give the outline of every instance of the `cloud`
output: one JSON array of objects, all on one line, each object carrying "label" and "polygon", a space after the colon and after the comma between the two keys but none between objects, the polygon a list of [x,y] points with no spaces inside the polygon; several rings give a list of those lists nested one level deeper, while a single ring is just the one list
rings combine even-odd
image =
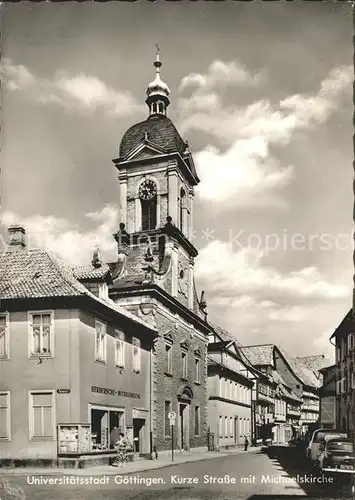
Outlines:
[{"label": "cloud", "polygon": [[[195,155],[197,170],[202,182],[198,189],[201,198],[218,202],[222,206],[241,206],[266,205],[287,206],[280,198],[280,190],[290,184],[294,176],[293,165],[283,167],[270,152],[270,147],[284,147],[292,140],[296,131],[307,130],[326,122],[336,110],[344,93],[349,87],[353,79],[353,72],[350,66],[334,67],[323,81],[315,95],[306,95],[296,94],[283,99],[276,106],[266,99],[261,99],[246,106],[223,105],[223,97],[215,86],[223,81],[223,71],[220,71],[219,80],[209,75],[190,75],[182,80],[180,88],[192,87],[192,93],[189,98],[181,97],[180,102],[181,106],[180,129],[183,135],[192,130],[208,134],[210,144]],[[227,71],[225,82],[229,82]]]},{"label": "cloud", "polygon": [[224,62],[220,60],[214,60],[211,64],[205,74],[196,73],[192,73],[183,78],[179,87],[179,91],[182,91],[188,88],[192,88],[206,91],[216,87],[225,87],[233,85],[255,85],[261,82],[264,76],[262,72],[253,74],[243,65],[237,61]]},{"label": "cloud", "polygon": [[86,231],[81,230],[75,225],[66,219],[53,216],[44,216],[38,215],[27,217],[22,217],[17,214],[10,212],[5,212],[2,216],[2,223],[4,228],[12,224],[21,224],[26,230],[27,242],[28,248],[41,248],[53,251],[60,257],[68,263],[72,265],[84,265],[90,263],[93,252],[97,246],[105,257],[115,259],[116,243],[111,235],[117,230],[118,224],[118,211],[114,206],[107,205],[100,211],[86,214],[87,218],[97,224]]},{"label": "cloud", "polygon": [[230,149],[223,153],[215,148],[210,147],[196,154],[195,159],[198,173],[202,182],[197,186],[196,191],[201,199],[212,200],[217,200],[221,206],[232,202],[234,206],[249,206],[284,205],[282,198],[275,195],[275,191],[280,190],[291,182],[294,174],[292,166],[281,168],[278,162],[269,158],[268,144],[263,137],[257,136],[248,140],[237,140]]},{"label": "cloud", "polygon": [[82,111],[92,113],[101,110],[111,115],[123,117],[142,112],[144,107],[138,104],[131,93],[127,91],[115,90],[96,77],[82,73],[75,75],[70,75],[64,71],[58,72],[50,79],[43,79],[31,73],[29,69],[22,65],[16,65],[10,59],[4,58],[1,63],[1,77],[7,88],[11,91],[24,92],[36,102],[43,105],[56,104],[71,112]]},{"label": "cloud", "polygon": [[[314,266],[286,273],[280,273],[277,269],[265,266],[263,252],[248,248],[239,248],[235,250],[230,243],[214,240],[201,250],[195,266],[195,277],[201,281],[206,289],[213,291],[212,302],[217,300],[219,306],[223,303],[232,307],[237,307],[240,297],[249,297],[258,304],[268,310],[270,320],[277,320],[277,313],[270,317],[272,303],[278,304],[284,307],[309,305],[311,303],[320,303],[341,300],[350,295],[351,290],[347,287],[330,283],[324,278]],[[289,318],[294,318],[295,310],[288,310]],[[283,318],[287,317],[284,311]],[[265,308],[265,300],[268,306]]]}]

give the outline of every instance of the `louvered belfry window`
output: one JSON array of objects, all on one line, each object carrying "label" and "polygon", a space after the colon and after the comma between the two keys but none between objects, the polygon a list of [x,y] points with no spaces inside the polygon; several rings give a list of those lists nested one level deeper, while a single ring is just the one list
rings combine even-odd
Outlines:
[{"label": "louvered belfry window", "polygon": [[149,200],[141,200],[142,216],[142,229],[143,231],[155,229],[157,221],[157,196]]}]

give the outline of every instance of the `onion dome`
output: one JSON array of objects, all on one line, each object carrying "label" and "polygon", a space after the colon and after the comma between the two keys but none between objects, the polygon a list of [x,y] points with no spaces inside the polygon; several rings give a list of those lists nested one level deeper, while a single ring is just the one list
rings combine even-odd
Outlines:
[{"label": "onion dome", "polygon": [[169,88],[167,84],[161,80],[160,73],[160,69],[162,65],[159,54],[160,50],[157,45],[156,60],[154,61],[154,65],[156,69],[156,76],[154,80],[148,85],[146,92],[147,97],[146,102],[149,109],[150,116],[153,115],[166,115],[167,108],[170,103],[169,96],[170,92]]}]

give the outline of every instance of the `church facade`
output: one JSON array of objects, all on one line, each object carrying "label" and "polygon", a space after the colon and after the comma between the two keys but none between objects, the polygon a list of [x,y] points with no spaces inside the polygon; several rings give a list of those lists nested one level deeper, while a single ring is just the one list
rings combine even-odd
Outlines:
[{"label": "church facade", "polygon": [[[153,347],[151,376],[152,380],[151,408],[152,416],[151,449],[158,451],[171,449],[172,432],[175,448],[183,450],[206,446],[207,426],[207,356],[208,334],[212,329],[207,322],[206,306],[202,296],[198,297],[194,281],[194,260],[198,253],[192,242],[194,190],[199,181],[188,145],[182,138],[167,115],[170,90],[160,77],[161,64],[158,53],[155,63],[156,77],[148,87],[146,102],[150,114],[146,120],[132,126],[122,137],[118,158],[112,161],[118,171],[120,199],[120,229],[114,236],[117,242],[117,261],[111,265],[113,282],[110,288],[110,298],[116,303],[153,325],[159,333]],[[176,416],[174,430],[170,425],[169,416],[173,412]]]}]

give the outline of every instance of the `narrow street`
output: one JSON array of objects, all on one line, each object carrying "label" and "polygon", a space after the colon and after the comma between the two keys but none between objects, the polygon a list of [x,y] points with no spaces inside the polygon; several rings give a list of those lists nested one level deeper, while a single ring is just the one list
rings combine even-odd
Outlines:
[{"label": "narrow street", "polygon": [[[333,498],[350,498],[350,488],[329,483],[315,484],[304,482],[305,478],[320,477],[307,471],[301,454],[293,448],[279,447],[275,446],[265,451],[225,456],[220,458],[170,466],[162,469],[124,475],[124,471],[108,469],[108,476],[73,475],[73,471],[69,471],[67,476],[50,475],[49,471],[35,476],[19,474],[2,476],[8,490],[8,494],[0,488],[0,500],[16,498],[35,500],[109,500],[119,498],[130,500],[172,499],[181,500],[246,500],[294,498],[301,496],[316,499]],[[60,484],[31,484],[35,478],[43,483],[49,478],[57,480],[72,477],[77,481],[97,482],[101,477],[101,484],[80,484],[76,485]],[[25,497],[20,496],[21,489],[11,495],[9,486],[15,490],[18,486],[24,491]],[[292,480],[298,473],[300,481]]]}]

